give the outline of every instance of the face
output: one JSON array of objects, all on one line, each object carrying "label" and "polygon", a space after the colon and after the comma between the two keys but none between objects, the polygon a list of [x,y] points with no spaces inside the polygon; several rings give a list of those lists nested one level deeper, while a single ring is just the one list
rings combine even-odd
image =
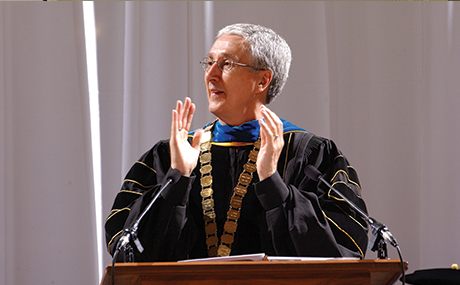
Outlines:
[{"label": "face", "polygon": [[[269,82],[271,79],[271,74],[267,77],[267,71],[260,71],[254,72],[251,68],[234,65],[232,69],[225,73],[221,71],[216,62],[205,75],[205,82],[206,86],[210,112],[217,116],[221,122],[229,125],[236,126],[240,125],[245,122],[255,120],[260,118],[260,106],[264,104]],[[215,41],[207,56],[211,59],[216,60],[223,58],[231,59],[235,62],[252,65],[244,49],[245,45],[242,37],[235,35],[223,35]]]}]

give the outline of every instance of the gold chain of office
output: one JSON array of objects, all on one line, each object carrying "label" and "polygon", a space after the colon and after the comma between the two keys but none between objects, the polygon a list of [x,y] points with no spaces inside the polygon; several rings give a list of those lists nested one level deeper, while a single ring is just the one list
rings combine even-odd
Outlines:
[{"label": "gold chain of office", "polygon": [[215,123],[215,121],[206,127],[200,144],[201,184],[202,207],[205,224],[206,240],[209,257],[224,256],[229,256],[231,251],[231,247],[233,243],[236,230],[238,225],[237,222],[239,218],[243,199],[252,180],[253,174],[257,169],[256,163],[261,144],[260,140],[260,136],[254,144],[254,148],[249,155],[248,162],[244,165],[244,169],[239,178],[238,183],[233,190],[233,194],[230,201],[229,211],[227,213],[227,219],[224,225],[224,229],[219,241],[217,234],[216,214],[214,208],[214,203],[212,186],[213,180],[211,172],[212,171],[211,160],[211,147],[212,129]]}]

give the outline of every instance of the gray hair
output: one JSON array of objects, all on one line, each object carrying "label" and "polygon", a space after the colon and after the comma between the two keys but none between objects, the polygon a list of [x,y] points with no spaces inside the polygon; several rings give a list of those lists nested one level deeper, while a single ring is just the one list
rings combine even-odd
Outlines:
[{"label": "gray hair", "polygon": [[258,69],[268,69],[274,74],[266,97],[266,104],[272,102],[274,98],[280,94],[287,80],[292,57],[290,48],[286,41],[272,30],[268,28],[258,25],[242,23],[227,26],[220,30],[216,38],[218,38],[224,35],[237,35],[243,37],[248,45],[249,56],[252,63],[250,63]]}]

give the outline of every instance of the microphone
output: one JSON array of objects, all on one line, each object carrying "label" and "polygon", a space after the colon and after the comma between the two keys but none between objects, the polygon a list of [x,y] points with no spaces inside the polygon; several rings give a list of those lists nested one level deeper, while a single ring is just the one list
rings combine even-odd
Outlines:
[{"label": "microphone", "polygon": [[356,205],[352,202],[339,191],[329,184],[322,176],[318,169],[317,169],[312,165],[307,165],[305,171],[305,173],[308,178],[314,181],[320,181],[322,182],[331,189],[342,199],[357,212],[367,221],[371,228],[373,235],[368,247],[373,251],[377,250],[377,246],[378,240],[377,235],[384,239],[385,242],[389,242],[393,247],[398,247],[398,243],[387,227],[387,226],[379,222],[371,217]]},{"label": "microphone", "polygon": [[[151,201],[145,208],[143,211],[133,224],[132,226],[124,230],[122,235],[117,244],[116,250],[114,254],[114,261],[122,248],[126,250],[129,246],[130,239],[132,238],[138,250],[138,251],[142,253],[144,249],[142,245],[137,237],[138,228],[140,223],[142,219],[145,215],[151,208],[165,188],[172,183],[177,183],[181,177],[180,171],[176,169],[169,170],[169,173],[166,182],[156,194]],[[128,261],[130,262],[134,262],[132,254]]]},{"label": "microphone", "polygon": [[386,242],[388,242],[397,249],[398,254],[400,258],[400,263],[402,276],[401,280],[403,285],[405,284],[405,272],[403,259],[401,251],[399,246],[396,240],[387,227],[387,226],[379,222],[373,218],[368,215],[356,205],[348,199],[339,191],[330,185],[322,176],[318,169],[317,169],[312,165],[307,165],[305,171],[306,176],[312,180],[317,182],[320,181],[322,182],[336,193],[341,198],[364,218],[370,226],[372,231],[372,236],[369,242],[368,247],[371,251],[378,251],[378,259],[386,259],[387,257]]}]

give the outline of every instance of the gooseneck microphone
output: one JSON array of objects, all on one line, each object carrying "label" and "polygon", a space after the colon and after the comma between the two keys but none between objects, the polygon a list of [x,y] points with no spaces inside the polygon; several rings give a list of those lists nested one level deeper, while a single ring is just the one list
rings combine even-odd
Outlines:
[{"label": "gooseneck microphone", "polygon": [[401,261],[402,279],[404,285],[405,279],[405,272],[404,268],[402,255],[398,244],[396,240],[387,227],[387,226],[379,222],[370,216],[351,201],[324,179],[318,169],[317,169],[312,165],[307,165],[305,171],[305,175],[310,179],[317,182],[319,181],[323,182],[326,186],[332,190],[352,208],[361,215],[361,217],[367,221],[371,228],[372,233],[372,237],[368,244],[368,248],[373,251],[378,250],[378,257],[381,259],[387,259],[386,244],[384,243],[388,242],[397,249]]},{"label": "gooseneck microphone", "polygon": [[327,186],[331,189],[342,199],[348,204],[356,211],[368,222],[372,229],[372,231],[380,232],[385,241],[396,247],[398,244],[396,240],[388,229],[385,225],[380,223],[366,213],[356,205],[352,202],[339,191],[332,186],[323,178],[321,174],[314,166],[308,165],[305,170],[305,173],[307,177],[315,181],[319,181],[320,180]]},{"label": "gooseneck microphone", "polygon": [[114,265],[118,255],[122,249],[125,253],[124,262],[134,262],[134,256],[131,245],[129,244],[131,239],[132,239],[137,248],[140,253],[142,253],[144,249],[142,245],[137,236],[139,224],[148,211],[150,210],[160,195],[166,187],[173,183],[177,183],[181,177],[180,171],[176,169],[173,169],[169,171],[166,182],[155,195],[139,216],[130,227],[126,228],[123,232],[117,244],[116,249],[113,256],[111,273],[112,277],[112,284],[114,284]]}]

